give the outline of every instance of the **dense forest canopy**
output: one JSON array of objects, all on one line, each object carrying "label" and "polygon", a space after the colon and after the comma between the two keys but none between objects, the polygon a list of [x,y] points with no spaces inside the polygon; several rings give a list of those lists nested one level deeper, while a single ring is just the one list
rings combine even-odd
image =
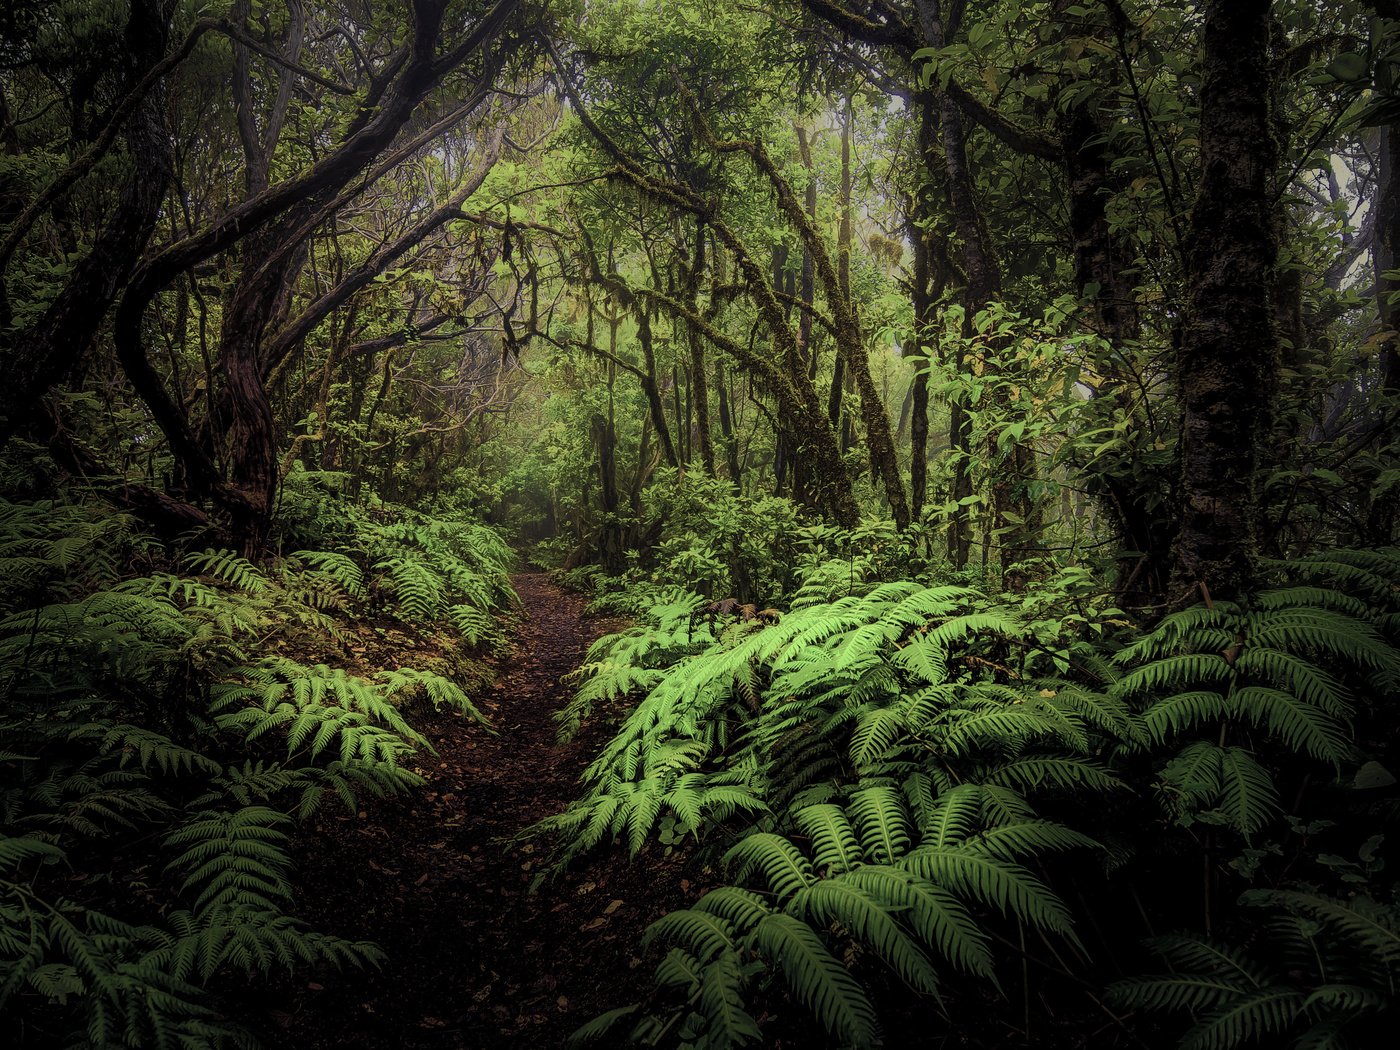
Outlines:
[{"label": "dense forest canopy", "polygon": [[[1376,1047],[1394,1027],[1400,940],[1396,840],[1400,673],[1400,5],[1389,0],[670,0],[212,0],[21,0],[0,10],[0,355],[0,1023],[26,1046],[231,1046],[293,1038],[254,1010],[258,990],[343,970],[367,988],[405,971],[371,928],[310,920],[299,863],[330,850],[337,811],[386,824],[435,785],[437,748],[493,738],[492,762],[544,744],[510,736],[511,703],[551,705],[579,785],[508,832],[546,895],[614,862],[644,872],[682,864],[697,891],[619,953],[643,953],[656,986],[601,988],[598,1009],[559,1006],[576,1041],[606,1046],[897,1045],[934,1030],[963,1046]],[[519,624],[553,602],[521,558],[606,612],[586,653]],[[559,664],[526,700],[489,681],[506,668]],[[451,1027],[416,1046],[500,1046],[501,1032]],[[342,1022],[310,1017],[328,1046]]]}]

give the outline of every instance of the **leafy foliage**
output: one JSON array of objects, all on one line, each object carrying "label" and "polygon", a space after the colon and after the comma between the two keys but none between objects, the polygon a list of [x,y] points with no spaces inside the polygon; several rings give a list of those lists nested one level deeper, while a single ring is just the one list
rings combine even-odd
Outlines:
[{"label": "leafy foliage", "polygon": [[[302,553],[296,560],[260,565],[225,550],[186,555],[181,573],[158,567],[163,551],[125,520],[78,505],[3,505],[0,577],[12,582],[0,611],[0,678],[10,699],[0,727],[0,945],[0,1009],[74,1045],[248,1046],[247,1035],[220,1015],[217,994],[223,975],[308,967],[373,965],[382,959],[375,946],[319,933],[294,916],[292,833],[296,822],[312,816],[328,792],[354,810],[363,794],[386,797],[422,782],[410,760],[430,747],[405,714],[415,702],[429,702],[484,721],[460,685],[438,674],[407,668],[384,670],[369,678],[259,650],[276,637],[302,645],[343,643],[341,624],[369,596],[361,565],[343,553]],[[463,526],[401,535],[401,550],[420,552],[483,617],[506,593],[503,551],[483,530]],[[151,558],[153,571],[141,576],[121,572],[136,550]],[[63,871],[85,872],[82,897],[74,900]]]},{"label": "leafy foliage", "polygon": [[1158,938],[1150,946],[1173,967],[1173,973],[1121,982],[1110,990],[1118,1002],[1130,1008],[1157,1011],[1191,1011],[1196,1019],[1179,1044],[1190,1050],[1222,1050],[1257,1043],[1260,1039],[1301,1048],[1377,1045],[1386,1038],[1383,1017],[1392,1005],[1396,967],[1400,960],[1400,910],[1367,896],[1343,900],[1300,890],[1255,890],[1244,895],[1241,902],[1256,922],[1258,933],[1244,949],[1215,943],[1190,934]]},{"label": "leafy foliage", "polygon": [[[1067,850],[1101,850],[1093,836],[1037,812],[1044,805],[1074,817],[1096,795],[1106,804],[1154,784],[1164,817],[1187,833],[1226,828],[1246,847],[1280,831],[1285,804],[1282,782],[1303,764],[1334,776],[1360,764],[1351,722],[1362,696],[1391,690],[1400,653],[1388,638],[1387,612],[1331,586],[1293,583],[1263,591],[1246,604],[1194,606],[1114,645],[1099,630],[1112,610],[1068,633],[1025,599],[989,599],[971,587],[870,582],[825,602],[805,583],[795,593],[811,595],[774,625],[728,624],[697,640],[682,635],[682,622],[697,596],[656,606],[633,627],[596,644],[567,718],[578,719],[596,700],[635,697],[635,705],[587,773],[587,791],[569,811],[544,826],[564,836],[563,861],[623,833],[635,854],[652,834],[669,846],[681,833],[706,839],[728,820],[727,860],[736,882],[657,922],[647,938],[666,947],[651,999],[580,1030],[577,1038],[651,1042],[660,1031],[681,1031],[698,1046],[742,1046],[753,1040],[754,1003],[780,990],[807,1007],[837,1045],[878,1045],[881,1039],[870,981],[877,963],[912,992],[939,998],[952,973],[999,983],[996,945],[1028,931],[1078,944],[1076,917],[1045,875]],[[1225,949],[1182,938],[1160,942],[1182,975],[1116,985],[1127,1006],[1204,1011],[1185,1046],[1228,1047],[1310,1023],[1297,1045],[1313,1045],[1379,1008],[1392,933],[1384,909],[1358,903],[1356,914],[1329,913],[1369,942],[1355,977],[1321,977],[1308,989],[1264,979]],[[1260,890],[1245,903],[1293,908],[1293,933],[1340,904],[1298,891]],[[1340,564],[1339,578],[1354,579],[1354,556],[1342,551],[1321,562],[1286,567],[1294,580]],[[707,789],[741,790],[746,803],[707,809]],[[1400,578],[1391,556],[1367,557],[1379,580]],[[1190,970],[1188,960],[1233,959],[1230,970]]]}]

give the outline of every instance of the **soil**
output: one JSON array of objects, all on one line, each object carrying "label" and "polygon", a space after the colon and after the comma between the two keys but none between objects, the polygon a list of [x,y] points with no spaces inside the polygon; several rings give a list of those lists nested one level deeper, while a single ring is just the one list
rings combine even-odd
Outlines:
[{"label": "soil", "polygon": [[495,661],[495,685],[479,703],[498,735],[459,715],[427,712],[414,720],[438,753],[418,769],[429,782],[413,796],[368,806],[355,816],[328,807],[307,840],[299,877],[301,914],[318,928],[350,939],[375,941],[388,956],[380,970],[321,973],[260,994],[243,1019],[273,1048],[556,1048],[580,1025],[606,1010],[634,1000],[650,986],[652,960],[640,957],[641,935],[652,920],[694,899],[680,858],[606,850],[530,893],[531,884],[546,861],[544,844],[517,839],[522,830],[565,807],[578,793],[577,779],[610,729],[597,724],[571,744],[558,744],[552,715],[569,699],[562,677],[579,665],[589,643],[618,624],[583,616],[584,598],[563,591],[541,572],[514,576],[523,616],[512,644]]}]

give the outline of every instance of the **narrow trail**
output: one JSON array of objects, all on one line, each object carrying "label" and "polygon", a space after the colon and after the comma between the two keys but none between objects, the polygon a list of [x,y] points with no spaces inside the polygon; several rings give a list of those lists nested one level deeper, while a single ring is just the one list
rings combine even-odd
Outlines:
[{"label": "narrow trail", "polygon": [[505,841],[575,798],[578,776],[607,730],[603,726],[570,745],[557,745],[552,715],[568,698],[560,679],[579,664],[588,645],[611,625],[583,617],[584,598],[562,591],[543,573],[521,573],[512,578],[526,616],[510,648],[497,662],[494,689],[479,704],[500,734],[494,737],[462,717],[429,713],[416,721],[439,755],[421,770],[429,784],[409,798],[367,806],[355,817],[327,806],[299,875],[302,915],[329,933],[377,942],[389,957],[380,971],[349,971],[302,980],[257,1003],[256,1017],[245,1017],[273,1048],[556,1048],[581,1023],[637,994],[650,978],[637,955],[641,933],[655,918],[689,899],[677,860],[642,857],[630,865],[623,850],[602,854],[594,864],[567,873],[532,895],[527,891],[542,859],[528,844],[505,852]]}]

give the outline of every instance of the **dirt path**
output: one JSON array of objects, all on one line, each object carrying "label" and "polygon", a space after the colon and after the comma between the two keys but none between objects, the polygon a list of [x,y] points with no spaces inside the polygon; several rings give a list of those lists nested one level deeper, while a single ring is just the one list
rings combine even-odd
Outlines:
[{"label": "dirt path", "polygon": [[559,590],[543,573],[522,573],[513,578],[527,618],[498,667],[494,690],[480,705],[500,733],[494,738],[461,718],[433,714],[417,722],[439,752],[436,768],[422,768],[430,783],[412,798],[368,808],[355,818],[328,808],[301,874],[303,914],[321,928],[348,938],[375,940],[390,956],[381,971],[320,976],[264,998],[251,1023],[274,1048],[556,1048],[583,1021],[629,1000],[651,979],[636,954],[642,931],[653,919],[688,900],[677,862],[641,859],[634,866],[616,852],[528,894],[540,857],[527,846],[506,853],[501,843],[575,797],[576,779],[605,730],[569,745],[557,746],[552,715],[567,699],[560,678],[579,664],[586,648],[608,625],[582,618],[583,598]]}]

